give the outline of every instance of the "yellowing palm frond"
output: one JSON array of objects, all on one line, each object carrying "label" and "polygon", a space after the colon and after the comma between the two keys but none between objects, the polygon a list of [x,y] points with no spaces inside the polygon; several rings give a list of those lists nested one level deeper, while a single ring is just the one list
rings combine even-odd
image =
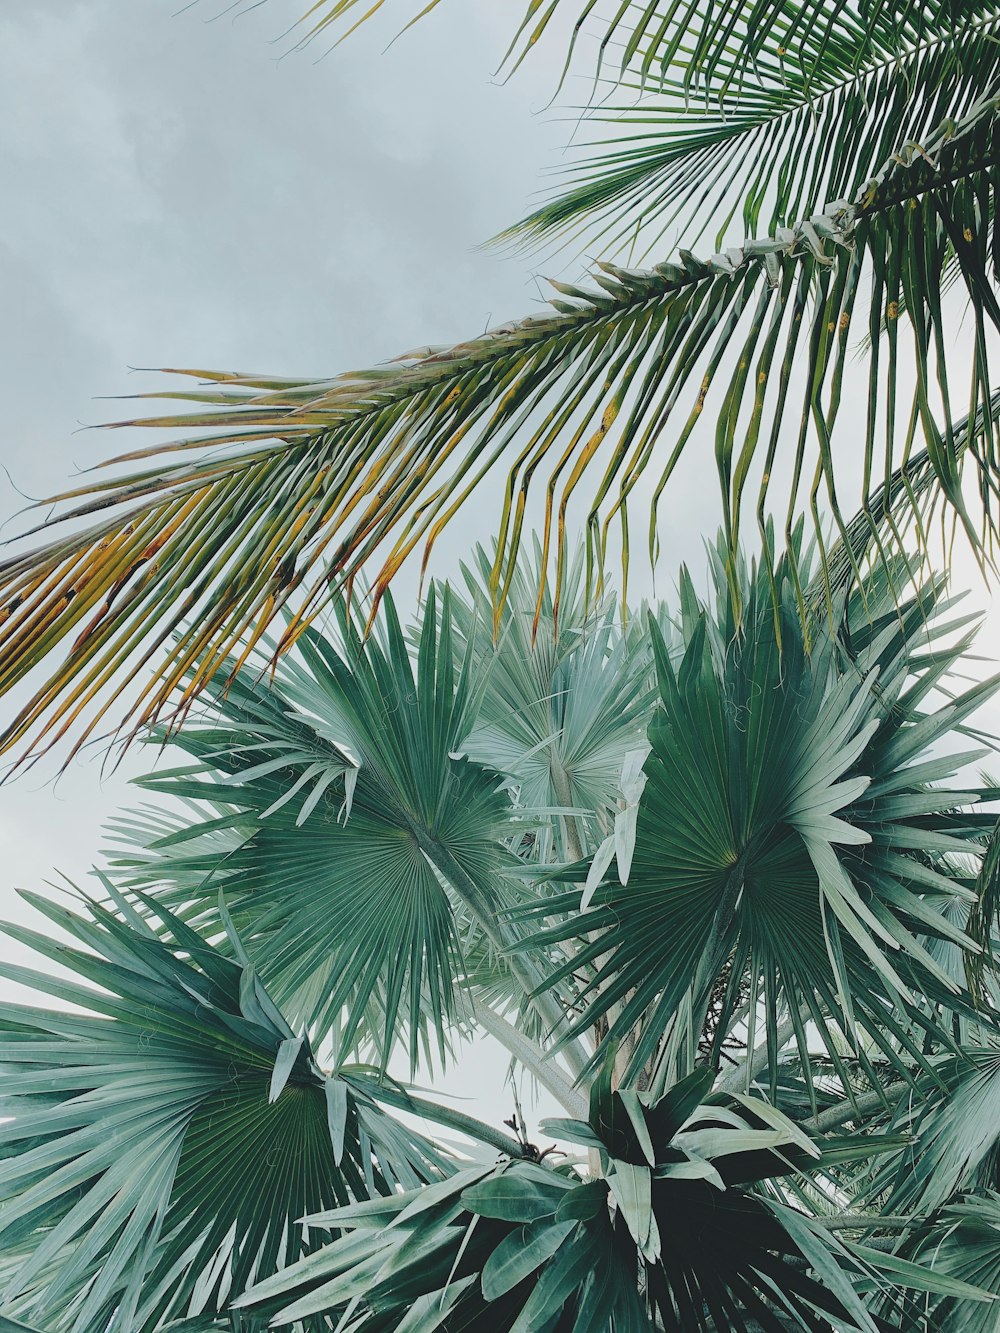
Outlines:
[{"label": "yellowing palm frond", "polygon": [[[656,554],[655,509],[684,451],[711,448],[728,538],[735,545],[752,477],[762,532],[767,510],[830,507],[839,524],[835,433],[854,328],[872,334],[862,495],[911,457],[914,439],[923,436],[937,488],[977,544],[992,534],[997,493],[988,330],[1000,324],[992,286],[995,258],[989,224],[997,184],[997,99],[988,96],[958,124],[946,121],[919,151],[904,145],[849,203],[840,202],[790,228],[703,262],[682,251],[680,261],[637,272],[603,264],[592,288],[562,286],[553,310],[446,349],[422,349],[382,368],[315,382],[193,372],[210,386],[190,393],[200,411],[124,423],[198,431],[193,437],[121,457],[143,467],[57,496],[57,516],[21,538],[21,552],[0,563],[0,694],[39,668],[42,679],[0,738],[0,748],[22,751],[73,731],[79,743],[111,708],[137,726],[159,716],[182,680],[189,700],[260,636],[284,606],[295,610],[278,652],[366,565],[377,559],[376,601],[409,555],[423,544],[426,557],[443,527],[496,468],[507,468],[491,587],[498,618],[513,574],[531,487],[546,484],[542,564],[556,563],[555,598],[561,585],[561,533],[588,471],[598,474],[587,508],[589,568],[602,568],[612,520],[621,520],[627,558],[629,501],[643,475],[653,480],[649,549]],[[965,386],[953,385],[942,293],[944,259],[955,253],[977,333]],[[981,413],[983,434],[975,451],[956,433],[956,402]],[[978,521],[966,508],[960,477],[967,458],[977,470],[982,506]],[[790,484],[778,498],[771,477],[782,448],[792,464]],[[715,420],[714,446],[696,435],[702,417]],[[30,537],[60,532],[32,550]]]}]

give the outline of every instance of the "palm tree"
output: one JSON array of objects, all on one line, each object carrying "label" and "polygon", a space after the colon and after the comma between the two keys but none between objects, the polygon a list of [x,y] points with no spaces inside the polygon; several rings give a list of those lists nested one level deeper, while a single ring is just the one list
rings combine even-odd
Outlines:
[{"label": "palm tree", "polygon": [[[182,756],[142,781],[156,800],[116,822],[98,899],[34,900],[46,928],[6,927],[49,966],[0,968],[56,1003],[0,1006],[5,1121],[0,1126],[0,1332],[109,1333],[510,1331],[720,1333],[994,1329],[999,1295],[1000,1029],[995,958],[1000,866],[991,776],[965,777],[985,752],[973,716],[999,682],[961,683],[973,631],[927,563],[937,529],[962,531],[985,563],[994,537],[997,111],[1000,101],[1000,4],[729,0],[712,7],[653,2],[611,9],[587,118],[601,128],[570,187],[507,235],[601,247],[593,283],[557,283],[553,310],[448,348],[419,348],[387,366],[312,383],[220,374],[173,395],[199,407],[137,423],[181,430],[182,439],[124,456],[110,479],[62,495],[43,539],[2,564],[0,692],[26,686],[29,697],[0,740],[22,763],[68,734],[77,747],[115,707],[120,727]],[[650,502],[649,554],[657,554],[656,508],[683,457],[710,448],[722,495],[722,531],[709,553],[708,592],[684,570],[672,605],[628,607],[629,505]],[[503,1130],[417,1093],[409,1083],[460,1057],[462,1037],[489,1033],[563,1111],[531,1134],[519,1110]],[[452,586],[432,582],[416,616],[401,620],[388,586],[403,563],[499,477],[498,535]],[[675,227],[688,247],[712,233],[718,254],[639,267]],[[530,6],[508,57],[514,65],[552,22],[557,3]],[[863,412],[844,404],[853,353],[866,361]],[[314,9],[323,30],[364,16],[352,0]],[[604,573],[617,519],[624,586],[616,599]],[[532,482],[545,496],[533,556],[525,559]],[[758,523],[752,559],[740,545],[750,504]]]},{"label": "palm tree", "polygon": [[[26,698],[0,739],[21,757],[70,733],[78,744],[112,708],[129,731],[162,715],[182,678],[192,698],[290,607],[279,653],[370,564],[377,601],[409,554],[432,543],[467,498],[501,492],[489,596],[500,617],[536,489],[544,549],[559,589],[561,536],[568,520],[586,531],[590,572],[603,568],[618,522],[624,571],[629,565],[628,509],[650,507],[649,553],[660,547],[655,517],[660,497],[692,450],[717,477],[730,561],[753,508],[762,543],[773,512],[790,533],[802,509],[844,534],[846,515],[858,509],[879,549],[929,551],[934,512],[955,522],[983,557],[995,530],[996,449],[992,400],[997,322],[997,99],[1000,94],[1000,6],[988,0],[723,0],[717,5],[611,5],[605,30],[588,0],[573,31],[601,36],[587,123],[599,127],[568,187],[507,235],[588,245],[603,257],[583,285],[557,282],[551,310],[447,347],[419,348],[384,366],[314,381],[193,372],[202,384],[166,394],[199,407],[136,423],[183,432],[179,441],[125,454],[112,474],[56,497],[56,508],[0,566],[0,693],[26,682]],[[531,2],[509,53],[513,66],[568,6]],[[368,12],[353,0],[319,0],[306,23],[341,34]],[[876,515],[870,501],[893,482],[892,505]],[[664,262],[625,268],[633,254]],[[706,234],[718,253],[695,258]]]},{"label": "palm tree", "polygon": [[[462,589],[436,586],[406,627],[387,595],[365,637],[367,603],[343,601],[267,674],[273,644],[209,689],[182,729],[151,738],[176,756],[139,783],[156,798],[112,826],[101,897],[68,907],[33,896],[47,929],[6,928],[51,965],[38,971],[0,963],[0,973],[54,997],[56,1008],[1,1007],[6,1124],[0,1125],[0,1327],[52,1333],[207,1333],[211,1330],[506,1330],[863,1331],[994,1325],[1000,1040],[992,942],[997,893],[992,780],[955,785],[971,761],[972,714],[1000,681],[955,688],[973,633],[943,586],[900,560],[829,599],[799,527],[787,558],[732,564],[725,534],[711,550],[708,595],[682,570],[675,604],[641,607],[624,622],[610,593],[593,609],[582,550],[566,558],[558,636],[540,548],[516,568],[494,639],[489,554],[478,550]],[[387,1072],[394,1054],[425,1074],[456,1058],[456,1039],[477,1031],[493,1035],[564,1111],[531,1136],[520,1114],[504,1130],[418,1095]],[[464,1134],[464,1150],[436,1142],[442,1129]]]}]

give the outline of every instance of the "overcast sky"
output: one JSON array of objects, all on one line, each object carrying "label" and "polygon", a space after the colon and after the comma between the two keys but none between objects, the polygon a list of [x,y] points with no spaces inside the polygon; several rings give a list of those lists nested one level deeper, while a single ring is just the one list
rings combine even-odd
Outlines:
[{"label": "overcast sky", "polygon": [[[275,0],[234,20],[210,0],[180,13],[178,0],[33,0],[32,5],[0,7],[0,375],[6,408],[0,510],[6,519],[24,502],[63,488],[72,472],[124,446],[122,438],[77,428],[112,419],[124,409],[94,398],[152,389],[154,377],[129,373],[128,366],[186,366],[320,375],[369,364],[418,344],[456,340],[538,307],[530,263],[475,248],[525,211],[566,129],[540,114],[553,88],[554,66],[544,54],[504,87],[490,78],[509,35],[510,3],[449,4],[385,52],[392,26],[374,27],[320,60],[329,42],[295,55],[277,37],[302,7],[302,0]],[[55,763],[0,791],[0,915],[29,919],[14,889],[41,889],[57,870],[81,882],[96,858],[104,819],[132,798],[126,779],[149,761],[127,759],[116,775],[102,779],[97,761],[78,762],[53,786]],[[495,1121],[502,1060],[476,1052],[458,1083],[474,1094],[479,1111]],[[485,533],[472,511],[444,549],[447,563]],[[3,956],[28,961],[25,953],[4,941]]]},{"label": "overcast sky", "polygon": [[[34,0],[0,9],[0,365],[5,423],[0,509],[4,518],[22,504],[18,491],[37,498],[63,487],[74,469],[92,464],[124,441],[77,427],[112,419],[121,408],[94,397],[149,390],[156,380],[127,368],[176,365],[318,376],[369,364],[413,346],[457,340],[539,307],[532,262],[474,248],[527,209],[568,128],[542,113],[554,85],[560,45],[557,39],[505,86],[492,81],[518,0],[445,0],[431,17],[383,52],[393,27],[375,25],[321,60],[323,42],[295,55],[278,37],[304,0],[277,0],[233,18],[210,0],[178,12],[180,0]],[[144,763],[130,759],[103,781],[96,762],[78,762],[53,786],[54,764],[0,791],[0,913],[24,918],[14,888],[40,888],[55,870],[81,881],[97,855],[102,821],[130,798],[125,780]],[[668,513],[673,569],[705,526],[707,487],[681,492]],[[481,1113],[495,1119],[499,1068],[478,1052],[461,1081]],[[493,505],[466,512],[443,548],[444,569],[494,525]]]}]

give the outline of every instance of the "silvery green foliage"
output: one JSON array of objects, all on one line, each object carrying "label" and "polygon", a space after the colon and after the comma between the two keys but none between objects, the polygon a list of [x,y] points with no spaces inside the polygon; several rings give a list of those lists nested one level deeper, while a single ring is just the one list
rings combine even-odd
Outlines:
[{"label": "silvery green foliage", "polygon": [[[928,1271],[924,1240],[967,1192],[993,1189],[992,965],[981,928],[993,900],[991,785],[953,781],[972,759],[967,721],[994,687],[949,685],[971,635],[940,583],[882,566],[830,611],[814,585],[796,586],[810,556],[731,567],[722,546],[710,552],[710,597],[683,572],[675,601],[620,618],[613,606],[570,597],[557,633],[550,599],[538,615],[530,570],[521,574],[494,639],[486,607],[487,557],[461,590],[435,588],[409,627],[387,603],[365,639],[360,604],[305,635],[271,680],[249,665],[170,741],[184,759],[142,781],[159,803],[118,822],[107,886],[113,901],[79,918],[46,909],[107,961],[23,937],[130,1000],[69,1044],[26,1038],[54,1021],[25,1010],[7,1044],[56,1089],[97,1035],[142,1059],[178,1023],[177,1058],[205,1066],[210,1107],[212,1055],[254,1023],[256,1099],[234,1130],[249,1157],[231,1147],[225,1122],[189,1092],[155,1179],[146,1174],[108,1204],[99,1172],[80,1202],[61,1191],[33,1212],[35,1126],[9,1130],[13,1245],[3,1261],[11,1315],[44,1314],[43,1333],[82,1333],[87,1319],[113,1316],[136,1333],[163,1333],[180,1317],[251,1329],[275,1315],[303,1329],[543,1328],[875,1330],[884,1316],[917,1333],[914,1311],[983,1310],[983,1293],[965,1272]],[[456,1058],[455,1037],[487,1030],[566,1110],[542,1130],[580,1158],[544,1157],[515,1119],[516,1138],[377,1079],[397,1045],[419,1071]],[[437,1149],[391,1117],[407,1107],[480,1141],[472,1163]],[[207,1182],[234,1172],[234,1187],[185,1197],[184,1257],[163,1237],[192,1151]],[[88,1125],[157,1112],[87,1075]],[[286,1142],[284,1185],[255,1190],[259,1135]],[[99,1160],[61,1130],[54,1139],[71,1181]],[[182,1025],[188,1003],[219,1013],[217,1037]],[[152,1021],[139,995],[169,982],[165,1014]],[[130,1161],[109,1138],[102,1170]],[[860,1215],[844,1234],[828,1225],[845,1211]],[[152,1278],[170,1260],[174,1295]],[[39,1123],[68,1114],[58,1097]]]}]

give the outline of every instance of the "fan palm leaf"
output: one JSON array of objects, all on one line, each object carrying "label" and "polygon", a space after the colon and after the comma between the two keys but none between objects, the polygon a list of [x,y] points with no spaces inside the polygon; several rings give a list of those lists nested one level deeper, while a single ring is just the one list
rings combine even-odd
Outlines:
[{"label": "fan palm leaf", "polygon": [[[470,757],[499,768],[518,792],[518,804],[528,811],[578,811],[545,829],[558,840],[557,859],[576,860],[596,850],[619,806],[622,769],[630,752],[642,746],[655,697],[654,668],[648,640],[639,627],[623,631],[616,600],[607,595],[596,609],[590,605],[582,544],[565,557],[566,581],[557,605],[539,542],[531,558],[517,561],[495,639],[489,631],[494,616],[489,582],[492,559],[481,546],[471,567],[462,567],[469,597],[455,599],[457,628],[473,645],[475,670],[482,675],[483,687],[476,721],[462,745]],[[535,844],[537,858],[549,861],[552,849],[543,835]]]},{"label": "fan palm leaf", "polygon": [[[604,744],[624,753],[649,705],[641,617],[624,630],[569,596],[562,635],[552,637],[549,594],[532,644],[537,572],[526,564],[514,580],[496,647],[475,623],[492,612],[482,578],[468,571],[468,599],[435,590],[407,634],[387,599],[364,640],[357,605],[323,635],[310,627],[270,679],[249,663],[171,738],[193,761],[146,784],[179,800],[177,815],[159,814],[147,853],[121,853],[115,876],[150,890],[133,899],[106,882],[114,910],[92,906],[83,918],[40,904],[82,950],[12,926],[14,936],[70,969],[69,981],[5,966],[3,973],[100,1016],[3,1009],[13,1122],[0,1127],[4,1311],[50,1333],[80,1333],[119,1311],[129,1333],[214,1333],[221,1319],[248,1333],[276,1314],[308,1333],[338,1325],[374,1330],[448,1328],[604,1327],[767,1330],[882,1327],[880,1306],[912,1314],[914,1300],[976,1300],[979,1294],[913,1263],[916,1240],[894,1254],[835,1240],[840,1228],[873,1230],[896,1179],[924,1179],[897,1130],[912,1131],[941,1200],[981,1176],[982,1154],[944,1161],[939,1118],[951,1087],[966,1140],[988,1120],[991,1101],[962,1100],[969,1062],[955,1050],[956,1017],[989,1027],[938,946],[969,956],[976,946],[963,930],[993,819],[948,779],[971,756],[939,753],[992,683],[949,697],[948,676],[969,638],[936,582],[920,586],[907,562],[878,562],[863,585],[819,599],[802,546],[778,567],[732,562],[724,536],[711,555],[717,602],[710,612],[684,574],[675,617],[658,607],[648,615],[657,686],[632,853],[587,888],[566,836],[537,837],[571,818],[591,851],[614,810]],[[593,1178],[547,1167],[516,1124],[520,1142],[346,1065],[347,1037],[384,1055],[404,1028],[451,1031],[444,995],[433,993],[413,910],[377,829],[388,822],[402,834],[424,829],[427,867],[454,942],[441,983],[472,995],[471,1024],[493,1032],[568,1108],[546,1131],[593,1153]],[[618,700],[625,719],[616,735],[610,707],[594,709],[602,743],[583,749],[576,794],[591,793],[594,809],[521,807],[506,789],[540,727],[575,727],[587,696]],[[465,753],[484,718],[492,727],[539,686],[560,698],[556,713],[542,711],[495,770]],[[507,1160],[460,1170],[379,1109],[395,1106],[470,1135]],[[494,1216],[485,1197],[573,1193],[567,1215]],[[573,1064],[592,1106],[550,1056],[567,1017],[599,1054]],[[886,1119],[906,1084],[933,1089],[927,1120]],[[748,1047],[744,1071],[713,1086],[723,1043],[735,1035]],[[513,1025],[504,1013],[531,1012],[533,987],[554,1007],[555,1020]],[[802,1125],[879,1129],[811,1142]],[[769,1096],[741,1094],[757,1078],[761,1030]],[[145,1167],[133,1189],[111,1190],[133,1161],[132,1146]],[[332,1049],[333,1076],[313,1058],[311,1037]],[[319,1155],[308,1164],[271,1144],[289,1141]],[[539,661],[503,662],[505,644]]]},{"label": "fan palm leaf", "polygon": [[935,1081],[923,1084],[924,1098],[918,1103],[902,1101],[892,1123],[912,1136],[912,1144],[901,1152],[898,1164],[884,1167],[874,1182],[873,1190],[889,1189],[886,1211],[931,1215],[958,1196],[997,1186],[997,1150],[1000,1145],[1000,1048],[966,1045],[961,1052],[935,1067]]},{"label": "fan palm leaf", "polygon": [[[928,936],[975,953],[977,946],[941,907],[949,901],[974,902],[970,876],[946,859],[957,851],[981,858],[995,818],[976,806],[982,794],[936,784],[952,777],[969,753],[935,756],[933,748],[997,688],[997,680],[974,686],[936,711],[924,711],[924,700],[956,663],[963,646],[935,642],[953,626],[933,625],[941,590],[930,585],[900,607],[875,577],[846,611],[848,654],[839,662],[838,636],[820,619],[807,654],[789,564],[751,574],[738,635],[726,570],[720,562],[721,615],[710,618],[690,593],[686,650],[678,665],[659,647],[661,707],[652,721],[631,871],[626,884],[610,876],[582,916],[578,889],[525,909],[533,919],[563,913],[541,940],[579,942],[569,969],[595,965],[584,1021],[610,1017],[609,1043],[631,1042],[633,1077],[658,1055],[669,1064],[691,1058],[713,990],[723,985],[717,1039],[729,1031],[741,1005],[749,1008],[749,1045],[755,1045],[755,1015],[763,1014],[772,1089],[778,1075],[778,1023],[786,1013],[807,1072],[809,1019],[836,1062],[844,1045],[857,1051],[859,1028],[907,1078],[922,1062],[922,1033],[948,1041],[923,1001],[968,1009],[970,998],[925,946]],[[774,582],[777,593],[781,648],[774,633]]]},{"label": "fan palm leaf", "polygon": [[[917,1254],[918,1259],[933,1264],[935,1271],[969,1282],[980,1289],[1000,1297],[1000,1195],[991,1190],[967,1198],[942,1210],[935,1223],[921,1239]],[[996,1326],[996,1306],[952,1298],[929,1300],[928,1316],[940,1333],[991,1333]]]},{"label": "fan palm leaf", "polygon": [[0,1128],[0,1271],[4,1311],[56,1333],[89,1333],[112,1326],[144,1333],[176,1327],[209,1327],[245,1285],[297,1259],[319,1243],[293,1225],[307,1210],[340,1205],[442,1178],[452,1166],[426,1139],[395,1124],[373,1101],[363,1069],[328,1077],[316,1066],[308,1041],[291,1030],[249,966],[226,958],[160,907],[157,931],[120,896],[114,912],[91,903],[79,914],[40,899],[32,901],[73,944],[24,927],[4,928],[63,973],[2,964],[2,974],[52,997],[60,1009],[3,1005],[1,1046],[6,1122]]},{"label": "fan palm leaf", "polygon": [[220,892],[250,954],[279,1003],[321,1042],[334,1035],[341,1050],[371,1043],[383,1065],[408,1027],[410,1064],[416,1065],[423,1036],[436,1029],[442,1057],[446,1031],[471,1013],[461,997],[467,932],[484,933],[494,951],[504,945],[498,918],[512,903],[517,881],[503,872],[512,859],[501,844],[511,817],[501,773],[458,755],[476,717],[484,678],[476,672],[470,644],[458,645],[452,633],[451,596],[445,591],[440,617],[432,588],[412,657],[390,599],[375,634],[364,643],[343,606],[336,638],[308,632],[272,682],[248,666],[213,701],[208,713],[172,734],[176,747],[196,762],[153,772],[141,785],[164,796],[195,803],[198,819],[187,810],[144,851],[117,857],[128,882],[141,886],[200,930],[218,930]]}]

